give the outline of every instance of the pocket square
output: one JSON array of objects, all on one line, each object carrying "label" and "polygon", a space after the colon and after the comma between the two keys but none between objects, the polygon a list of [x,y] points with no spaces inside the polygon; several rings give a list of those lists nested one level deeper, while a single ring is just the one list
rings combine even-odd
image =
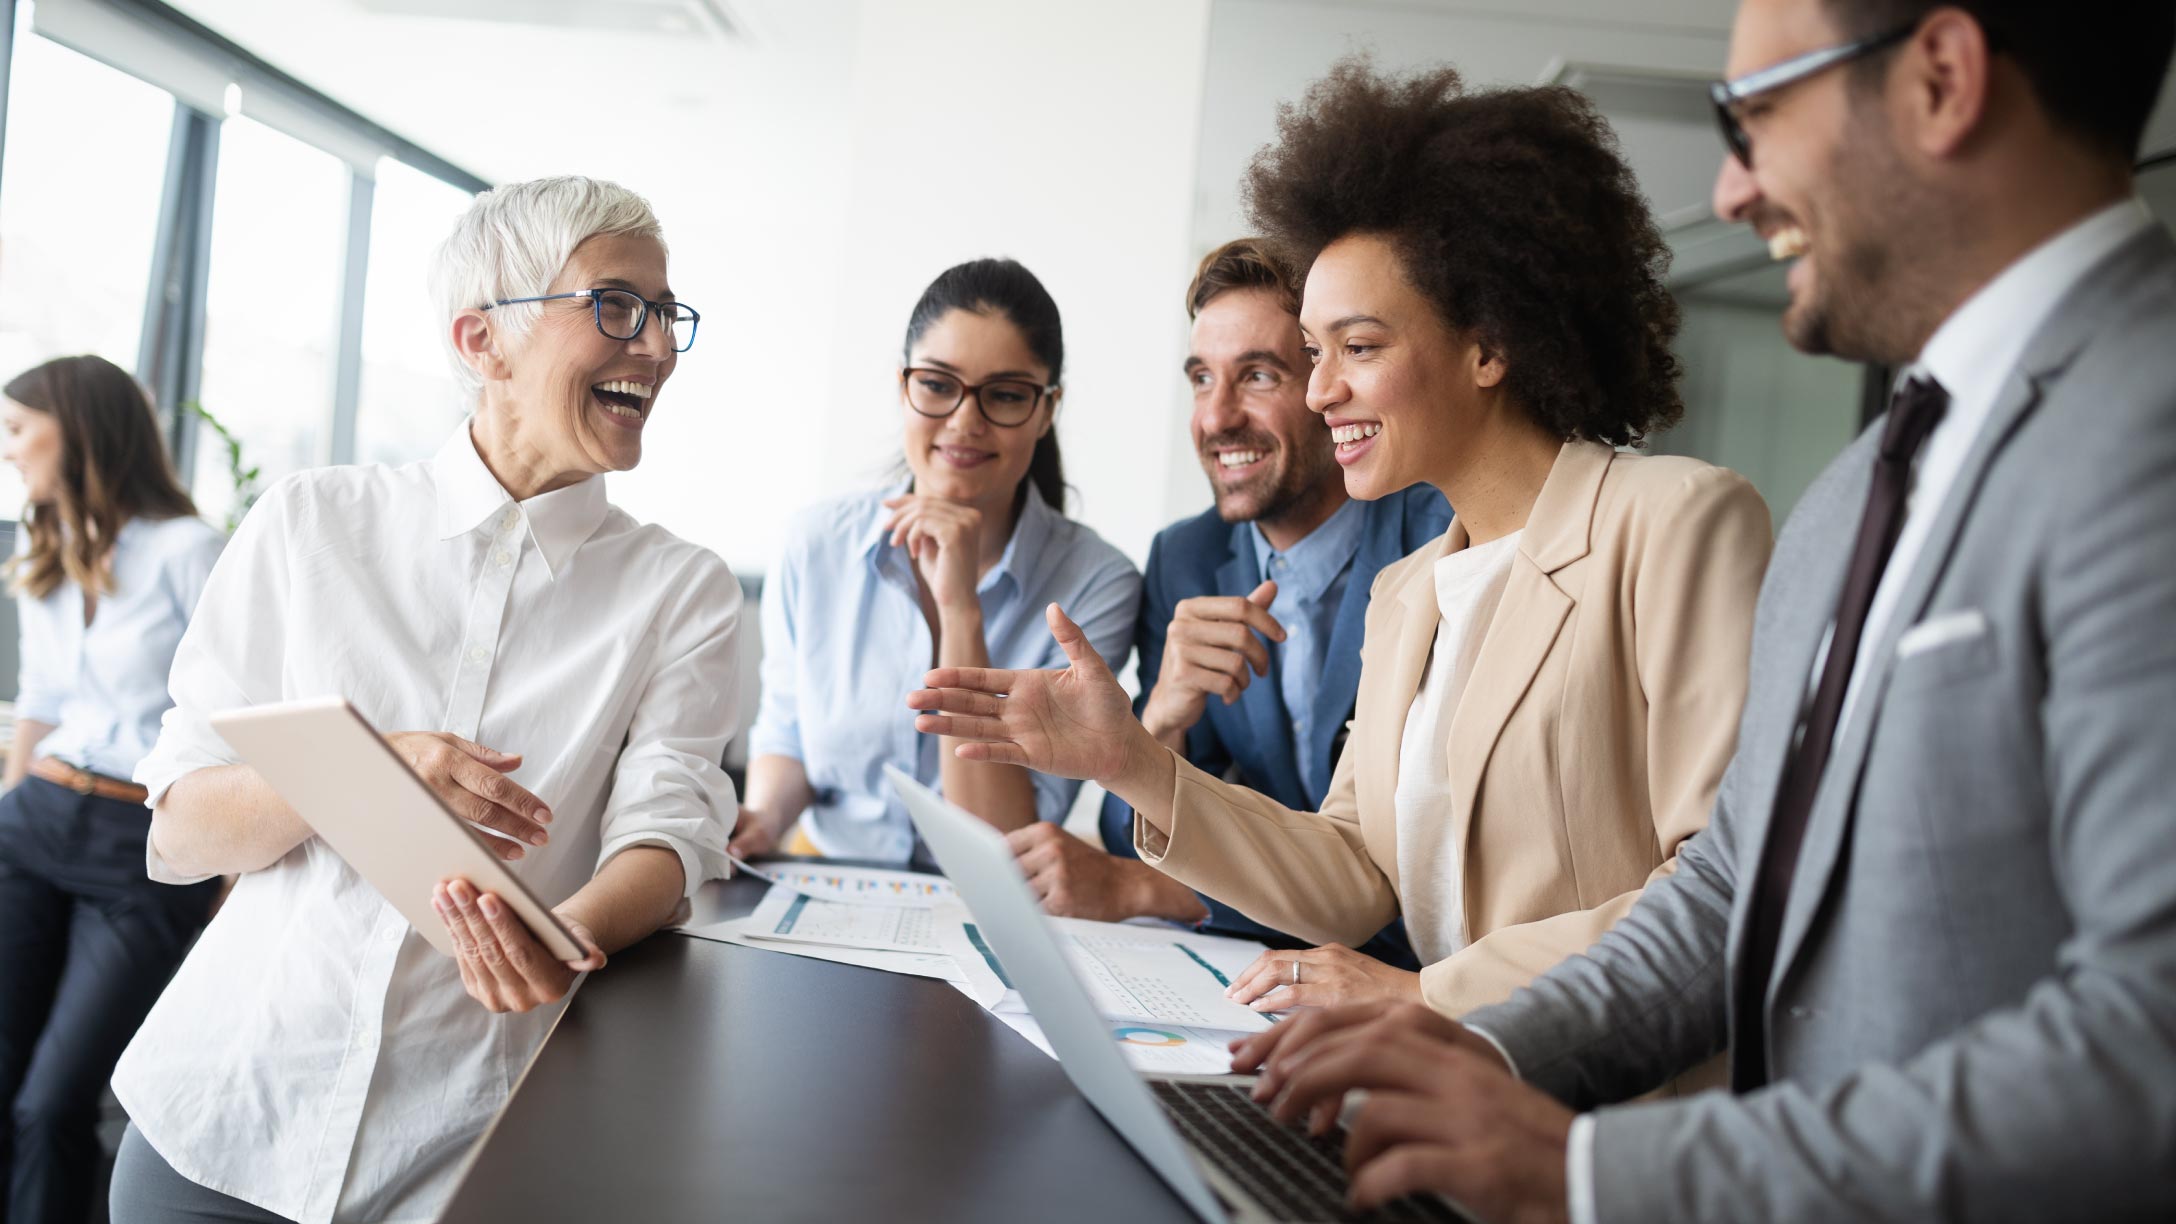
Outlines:
[{"label": "pocket square", "polygon": [[1900,660],[1960,642],[1977,639],[1986,635],[1989,626],[1984,615],[1979,609],[1968,609],[1941,615],[1912,626],[1899,637],[1895,650],[1895,657]]}]

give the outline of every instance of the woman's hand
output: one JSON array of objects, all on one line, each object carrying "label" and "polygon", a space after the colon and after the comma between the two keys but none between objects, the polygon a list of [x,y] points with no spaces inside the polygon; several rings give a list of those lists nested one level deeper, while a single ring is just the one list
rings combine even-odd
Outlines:
[{"label": "woman's hand", "polygon": [[955,610],[980,614],[979,596],[981,511],[961,503],[924,495],[908,494],[886,499],[883,504],[894,512],[884,525],[894,546],[903,546],[915,563],[941,614]]},{"label": "woman's hand", "polygon": [[493,837],[483,839],[487,848],[505,860],[521,859],[525,845],[543,846],[549,840],[545,826],[553,817],[542,799],[503,776],[521,766],[520,755],[501,752],[453,735],[435,732],[402,732],[386,735],[386,740],[410,767],[455,814],[468,821],[511,838]]},{"label": "woman's hand", "polygon": [[1383,1006],[1403,1002],[1422,1002],[1419,974],[1397,968],[1341,945],[1331,944],[1312,949],[1291,951],[1267,950],[1232,982],[1226,996],[1259,1012],[1282,1011],[1296,1007],[1328,1007],[1361,1004]]},{"label": "woman's hand", "polygon": [[743,806],[729,841],[728,853],[744,860],[774,853],[790,820],[783,820],[764,811]]},{"label": "woman's hand", "polygon": [[925,674],[927,688],[908,693],[907,706],[921,712],[914,721],[917,731],[969,741],[956,747],[959,759],[1023,766],[1056,776],[1107,781],[1137,763],[1144,753],[1166,753],[1134,717],[1125,692],[1077,625],[1052,603],[1045,616],[1070,665],[1061,671],[980,668],[938,668]]},{"label": "woman's hand", "polygon": [[453,939],[462,982],[470,996],[494,1013],[524,1012],[562,999],[579,973],[601,968],[607,961],[592,933],[561,909],[553,913],[587,954],[578,961],[562,961],[552,957],[515,914],[495,894],[477,891],[467,880],[458,878],[438,885],[432,901]]}]

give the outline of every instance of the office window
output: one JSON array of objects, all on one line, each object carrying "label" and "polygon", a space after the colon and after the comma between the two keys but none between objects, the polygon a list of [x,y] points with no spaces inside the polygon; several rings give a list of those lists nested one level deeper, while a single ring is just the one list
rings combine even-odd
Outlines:
[{"label": "office window", "polygon": [[1749,478],[1767,502],[1778,529],[1808,485],[1859,431],[1864,371],[1860,365],[1802,354],[1785,341],[1779,324],[1788,299],[1783,266],[1764,262],[1678,292],[1683,321],[1675,349],[1685,371],[1683,421],[1656,441],[1656,453],[1689,455],[1730,468]]},{"label": "office window", "polygon": [[429,279],[436,251],[472,198],[468,193],[392,159],[380,159],[376,171],[362,337],[362,358],[354,457],[359,462],[401,463],[429,457],[462,414],[440,334],[443,324],[429,295]]},{"label": "office window", "polygon": [[[293,471],[329,461],[350,170],[335,157],[242,116],[222,125],[214,197],[200,402],[244,442],[245,461],[261,467],[265,484]],[[206,518],[219,522],[233,504],[224,450],[204,438],[198,449],[191,487]]]},{"label": "office window", "polygon": [[[136,364],[174,103],[170,95],[29,32],[26,18],[17,28],[6,132],[5,166],[0,168],[0,382],[53,357],[94,352],[128,369]],[[16,518],[24,495],[14,468],[0,464],[0,518]]]}]

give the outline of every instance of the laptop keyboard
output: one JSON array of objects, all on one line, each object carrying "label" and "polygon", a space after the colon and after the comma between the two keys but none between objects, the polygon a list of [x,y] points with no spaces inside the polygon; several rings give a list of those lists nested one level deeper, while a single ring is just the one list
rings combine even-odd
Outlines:
[{"label": "laptop keyboard", "polygon": [[1284,1219],[1307,1221],[1460,1222],[1465,1218],[1438,1201],[1408,1197],[1371,1212],[1355,1213],[1345,1205],[1348,1182],[1341,1163],[1345,1134],[1341,1126],[1318,1138],[1309,1136],[1302,1127],[1282,1125],[1252,1099],[1246,1086],[1223,1083],[1149,1080],[1158,1101],[1189,1143],[1261,1204]]}]

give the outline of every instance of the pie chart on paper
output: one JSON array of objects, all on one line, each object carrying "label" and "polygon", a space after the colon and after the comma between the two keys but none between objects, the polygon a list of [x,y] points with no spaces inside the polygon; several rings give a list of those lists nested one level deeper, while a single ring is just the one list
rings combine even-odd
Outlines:
[{"label": "pie chart on paper", "polygon": [[1187,1039],[1183,1034],[1160,1029],[1134,1026],[1115,1028],[1114,1037],[1120,1042],[1132,1045],[1159,1048],[1171,1048],[1187,1045]]}]

